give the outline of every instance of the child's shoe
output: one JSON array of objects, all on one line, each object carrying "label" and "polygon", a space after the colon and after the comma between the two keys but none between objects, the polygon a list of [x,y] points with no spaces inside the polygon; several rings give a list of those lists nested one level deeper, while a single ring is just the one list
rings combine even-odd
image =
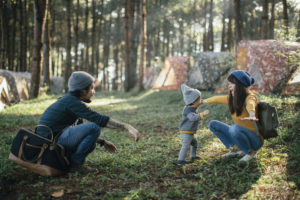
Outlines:
[{"label": "child's shoe", "polygon": [[223,158],[230,157],[238,155],[242,155],[243,153],[243,151],[231,151],[227,153],[226,153],[220,156]]},{"label": "child's shoe", "polygon": [[178,160],[178,161],[173,164],[175,164],[179,166],[182,166],[190,164],[190,163],[184,160]]},{"label": "child's shoe", "polygon": [[196,157],[191,157],[191,161],[194,162],[196,160],[200,160],[202,158],[199,156],[194,156]]}]

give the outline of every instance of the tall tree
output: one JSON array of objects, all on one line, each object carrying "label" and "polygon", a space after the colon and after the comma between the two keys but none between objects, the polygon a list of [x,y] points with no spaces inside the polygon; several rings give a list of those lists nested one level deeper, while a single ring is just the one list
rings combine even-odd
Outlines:
[{"label": "tall tree", "polygon": [[233,14],[232,16],[233,11],[232,4],[232,0],[229,0],[228,18],[227,36],[227,49],[230,50],[231,50],[231,49],[233,45],[233,39],[232,28],[232,24]]},{"label": "tall tree", "polygon": [[74,32],[74,51],[75,53],[74,58],[75,70],[77,71],[79,70],[78,55],[79,36],[79,19],[80,11],[79,0],[77,0],[76,7],[75,17]]},{"label": "tall tree", "polygon": [[96,72],[96,68],[95,64],[96,64],[95,60],[96,52],[96,30],[97,24],[96,9],[96,5],[95,0],[92,0],[92,33],[91,44],[92,50],[91,63],[90,68],[92,69],[88,70],[93,74],[97,73]]},{"label": "tall tree", "polygon": [[131,45],[131,35],[130,22],[131,18],[130,13],[130,0],[125,0],[125,46],[126,44],[125,51],[125,80],[124,87],[125,91],[128,91],[134,87],[130,78],[132,69],[131,56],[132,52]]},{"label": "tall tree", "polygon": [[40,83],[41,77],[41,52],[42,44],[41,42],[42,30],[44,22],[45,12],[46,8],[48,5],[48,0],[34,0],[34,36],[33,43],[32,64],[32,68],[31,66],[32,72],[31,79],[31,83],[30,98],[34,98],[39,96]]},{"label": "tall tree", "polygon": [[235,22],[236,44],[236,46],[241,39],[242,41],[242,18],[241,13],[240,0],[234,0],[235,17]]},{"label": "tall tree", "polygon": [[141,56],[140,62],[139,75],[139,88],[140,90],[144,90],[144,86],[143,82],[144,78],[144,72],[146,56],[146,31],[147,33],[146,28],[146,0],[142,0],[141,7],[141,13],[142,17],[141,24],[141,34],[140,32],[141,38],[141,52],[140,56]]},{"label": "tall tree", "polygon": [[208,49],[208,42],[207,40],[208,36],[206,27],[207,23],[207,0],[205,0],[204,3],[204,17],[203,15],[204,19],[204,21],[203,28],[204,26],[203,37],[203,51],[207,51]]},{"label": "tall tree", "polygon": [[84,31],[85,47],[85,64],[84,68],[89,71],[89,47],[88,26],[89,13],[89,9],[88,4],[89,0],[86,0],[85,16]]},{"label": "tall tree", "polygon": [[283,12],[284,28],[284,33],[285,39],[288,39],[289,31],[289,26],[288,28],[289,24],[288,13],[287,0],[282,0],[283,6]]},{"label": "tall tree", "polygon": [[213,25],[213,0],[211,0],[210,3],[210,9],[209,14],[210,12],[209,25],[208,34],[209,42],[208,49],[209,51],[213,51],[214,49],[214,40]]},{"label": "tall tree", "polygon": [[275,16],[275,0],[271,0],[271,16],[269,24],[269,37],[270,39],[274,39],[274,32]]},{"label": "tall tree", "polygon": [[269,25],[268,27],[269,22],[268,17],[269,12],[267,11],[269,11],[268,6],[268,1],[270,0],[262,0],[262,5],[263,9],[261,23],[261,38],[264,39],[268,39],[268,31]]},{"label": "tall tree", "polygon": [[66,84],[68,79],[71,74],[72,67],[71,58],[71,38],[71,17],[72,1],[74,0],[67,0],[66,3],[66,13],[67,11],[66,18],[67,25],[66,36],[66,61],[64,71],[65,87],[67,90],[67,84]]},{"label": "tall tree", "polygon": [[46,11],[45,16],[45,23],[43,31],[43,38],[42,36],[43,44],[43,67],[44,83],[42,84],[49,86],[50,88],[50,66],[49,62],[50,58],[50,49],[49,32],[49,26],[48,28],[49,22],[48,24],[49,20],[50,13],[49,15],[50,2],[48,2],[49,4]]},{"label": "tall tree", "polygon": [[298,19],[297,32],[296,36],[297,38],[297,42],[300,42],[300,10],[299,12]]},{"label": "tall tree", "polygon": [[227,2],[224,0],[223,5],[224,5],[224,9],[222,13],[222,26],[221,41],[221,51],[225,51],[226,49],[225,44],[226,46],[225,39],[225,35],[226,21],[225,23],[226,15],[226,10],[227,10],[226,6]]}]

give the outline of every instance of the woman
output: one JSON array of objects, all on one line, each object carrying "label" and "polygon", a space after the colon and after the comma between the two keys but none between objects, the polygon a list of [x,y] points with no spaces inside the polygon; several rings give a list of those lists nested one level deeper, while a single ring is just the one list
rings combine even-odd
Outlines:
[{"label": "woman", "polygon": [[256,151],[262,147],[263,143],[263,138],[260,134],[257,135],[254,123],[258,120],[257,117],[257,105],[258,101],[256,95],[253,91],[249,90],[248,87],[254,84],[254,78],[250,77],[248,73],[242,70],[236,70],[231,73],[227,79],[229,86],[229,94],[226,96],[215,96],[202,101],[203,103],[214,104],[227,104],[234,123],[232,126],[228,125],[219,121],[215,120],[210,121],[209,125],[209,129],[219,138],[224,145],[228,148],[236,146],[243,151],[236,151],[238,152],[231,151],[221,156],[226,157],[237,155],[245,154],[243,158],[240,159],[240,161],[248,161],[256,156]]},{"label": "woman", "polygon": [[[71,164],[70,171],[88,172],[95,171],[82,166],[88,154],[92,152],[95,148],[97,142],[111,152],[116,152],[117,148],[110,142],[98,138],[102,127],[115,128],[126,130],[128,130],[137,142],[140,136],[139,132],[129,124],[119,122],[105,115],[95,112],[84,103],[90,103],[95,93],[95,79],[88,73],[81,71],[73,72],[69,79],[68,84],[69,92],[47,108],[41,117],[38,125],[46,125],[52,129],[55,138],[56,135],[60,134],[57,141],[66,148],[71,154],[70,161],[71,159]],[[37,133],[45,137],[50,137],[49,131],[42,126],[37,128]],[[74,122],[83,121],[79,119],[85,119],[89,122],[79,124]]]}]

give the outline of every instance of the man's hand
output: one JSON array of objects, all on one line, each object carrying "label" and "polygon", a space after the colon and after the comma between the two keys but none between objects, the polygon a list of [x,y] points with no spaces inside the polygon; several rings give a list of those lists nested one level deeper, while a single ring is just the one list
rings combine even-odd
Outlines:
[{"label": "man's hand", "polygon": [[125,127],[129,132],[136,142],[138,141],[140,137],[140,133],[135,128],[128,124],[125,124]]},{"label": "man's hand", "polygon": [[112,143],[106,140],[105,141],[104,146],[105,150],[109,151],[107,152],[116,153],[118,151],[117,147]]}]

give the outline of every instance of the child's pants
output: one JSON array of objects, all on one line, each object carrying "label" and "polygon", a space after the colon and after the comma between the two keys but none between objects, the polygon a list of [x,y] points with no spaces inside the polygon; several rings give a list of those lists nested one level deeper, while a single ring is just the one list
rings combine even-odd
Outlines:
[{"label": "child's pants", "polygon": [[196,157],[197,143],[197,141],[193,134],[187,134],[183,133],[179,135],[181,136],[180,137],[182,142],[182,146],[179,155],[178,160],[185,160],[185,157],[188,150],[190,147],[190,152],[191,158]]}]

